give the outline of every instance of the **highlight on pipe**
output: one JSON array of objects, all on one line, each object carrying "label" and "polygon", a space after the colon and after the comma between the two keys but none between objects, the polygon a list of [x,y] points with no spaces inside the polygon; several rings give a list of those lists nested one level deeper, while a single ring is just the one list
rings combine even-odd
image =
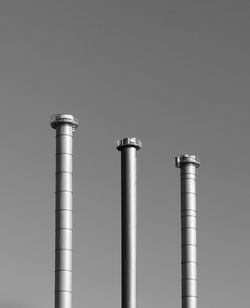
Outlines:
[{"label": "highlight on pipe", "polygon": [[177,168],[181,168],[183,166],[181,165],[188,164],[192,164],[196,166],[197,169],[200,165],[200,164],[199,160],[195,157],[197,156],[185,154],[177,157],[175,157],[175,164]]},{"label": "highlight on pipe", "polygon": [[50,124],[52,128],[57,129],[55,128],[59,125],[67,124],[65,125],[71,125],[73,128],[73,132],[75,131],[78,126],[78,122],[77,117],[76,119],[73,115],[67,114],[56,114],[50,117]]},{"label": "highlight on pipe", "polygon": [[125,147],[134,147],[138,150],[141,149],[142,145],[142,143],[139,138],[133,137],[129,138],[125,138],[118,140],[116,146],[117,150],[120,150]]}]

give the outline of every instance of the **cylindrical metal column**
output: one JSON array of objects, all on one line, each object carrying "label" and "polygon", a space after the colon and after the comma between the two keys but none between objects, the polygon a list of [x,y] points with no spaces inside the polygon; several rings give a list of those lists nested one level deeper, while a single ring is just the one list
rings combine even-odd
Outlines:
[{"label": "cylindrical metal column", "polygon": [[197,212],[196,207],[196,169],[201,165],[195,156],[183,155],[179,157],[176,157],[176,167],[180,168],[181,180],[181,244],[182,258],[181,256],[182,272],[182,308],[197,308],[197,245],[196,232],[197,228],[196,221],[196,216]]},{"label": "cylindrical metal column", "polygon": [[55,198],[56,202],[55,211],[55,290],[55,308],[72,308],[72,156],[73,134],[78,125],[77,120],[72,115],[60,114],[51,117],[50,122],[52,128],[56,129],[56,194]]},{"label": "cylindrical metal column", "polygon": [[137,259],[136,250],[136,211],[137,204],[136,197],[136,151],[141,148],[141,141],[136,138],[125,138],[117,142],[117,148],[121,153],[121,237],[122,243],[121,247],[122,267],[121,275],[122,277],[121,282],[122,286],[121,293],[121,303],[122,308],[136,308],[137,303],[136,288],[137,290],[136,281],[136,257]]}]

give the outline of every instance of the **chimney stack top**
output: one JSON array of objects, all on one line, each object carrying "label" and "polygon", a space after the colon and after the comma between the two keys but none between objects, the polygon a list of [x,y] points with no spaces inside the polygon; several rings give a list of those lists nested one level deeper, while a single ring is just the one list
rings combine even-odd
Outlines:
[{"label": "chimney stack top", "polygon": [[117,141],[117,149],[120,151],[122,148],[127,147],[134,147],[138,150],[141,149],[142,145],[142,143],[139,138],[133,137],[131,138],[124,138],[120,140]]},{"label": "chimney stack top", "polygon": [[197,156],[185,154],[175,158],[175,163],[177,168],[181,168],[183,166],[181,165],[188,164],[192,164],[196,166],[198,168],[200,166],[200,162],[199,161],[196,157]]},{"label": "chimney stack top", "polygon": [[61,125],[66,124],[67,126],[67,124],[72,126],[74,131],[78,126],[78,121],[73,115],[67,114],[56,114],[50,117],[50,124],[52,128],[56,129],[57,125]]}]

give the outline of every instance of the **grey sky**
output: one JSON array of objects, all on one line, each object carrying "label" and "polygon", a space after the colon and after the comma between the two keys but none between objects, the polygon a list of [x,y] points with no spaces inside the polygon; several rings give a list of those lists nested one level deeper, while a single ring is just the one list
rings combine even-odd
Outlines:
[{"label": "grey sky", "polygon": [[53,307],[54,253],[54,132],[49,126],[49,117],[55,113],[71,113],[79,118],[79,127],[74,138],[74,222],[73,307],[120,307],[120,155],[115,149],[115,141],[121,137],[134,136],[141,138],[144,147],[138,154],[138,270],[139,307],[180,307],[180,241],[179,170],[174,167],[174,156],[185,153],[197,155],[202,164],[198,172],[198,209],[199,305],[204,308],[217,307],[224,308],[247,307],[249,300],[250,253],[249,226],[250,173],[247,159],[249,155],[250,69],[249,59],[250,49],[250,1],[110,1],[41,1],[1,1],[0,8],[0,38],[1,42],[0,65],[0,192],[1,200],[0,231],[1,255],[0,308],[36,308]]}]

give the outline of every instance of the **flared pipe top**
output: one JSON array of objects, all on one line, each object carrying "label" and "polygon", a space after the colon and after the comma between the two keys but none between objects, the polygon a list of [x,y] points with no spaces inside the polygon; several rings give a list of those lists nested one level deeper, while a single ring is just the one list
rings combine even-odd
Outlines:
[{"label": "flared pipe top", "polygon": [[133,137],[131,138],[124,138],[117,141],[117,147],[116,147],[119,151],[123,149],[125,147],[134,147],[138,150],[141,149],[142,145],[142,143],[139,138]]},{"label": "flared pipe top", "polygon": [[50,124],[53,129],[57,129],[55,128],[59,125],[67,124],[72,126],[73,127],[73,131],[75,131],[78,126],[78,121],[73,115],[67,114],[56,114],[50,117]]},{"label": "flared pipe top", "polygon": [[184,164],[193,164],[197,169],[200,165],[200,164],[199,160],[195,157],[197,156],[185,154],[178,157],[175,157],[175,164],[177,168],[181,168]]}]

